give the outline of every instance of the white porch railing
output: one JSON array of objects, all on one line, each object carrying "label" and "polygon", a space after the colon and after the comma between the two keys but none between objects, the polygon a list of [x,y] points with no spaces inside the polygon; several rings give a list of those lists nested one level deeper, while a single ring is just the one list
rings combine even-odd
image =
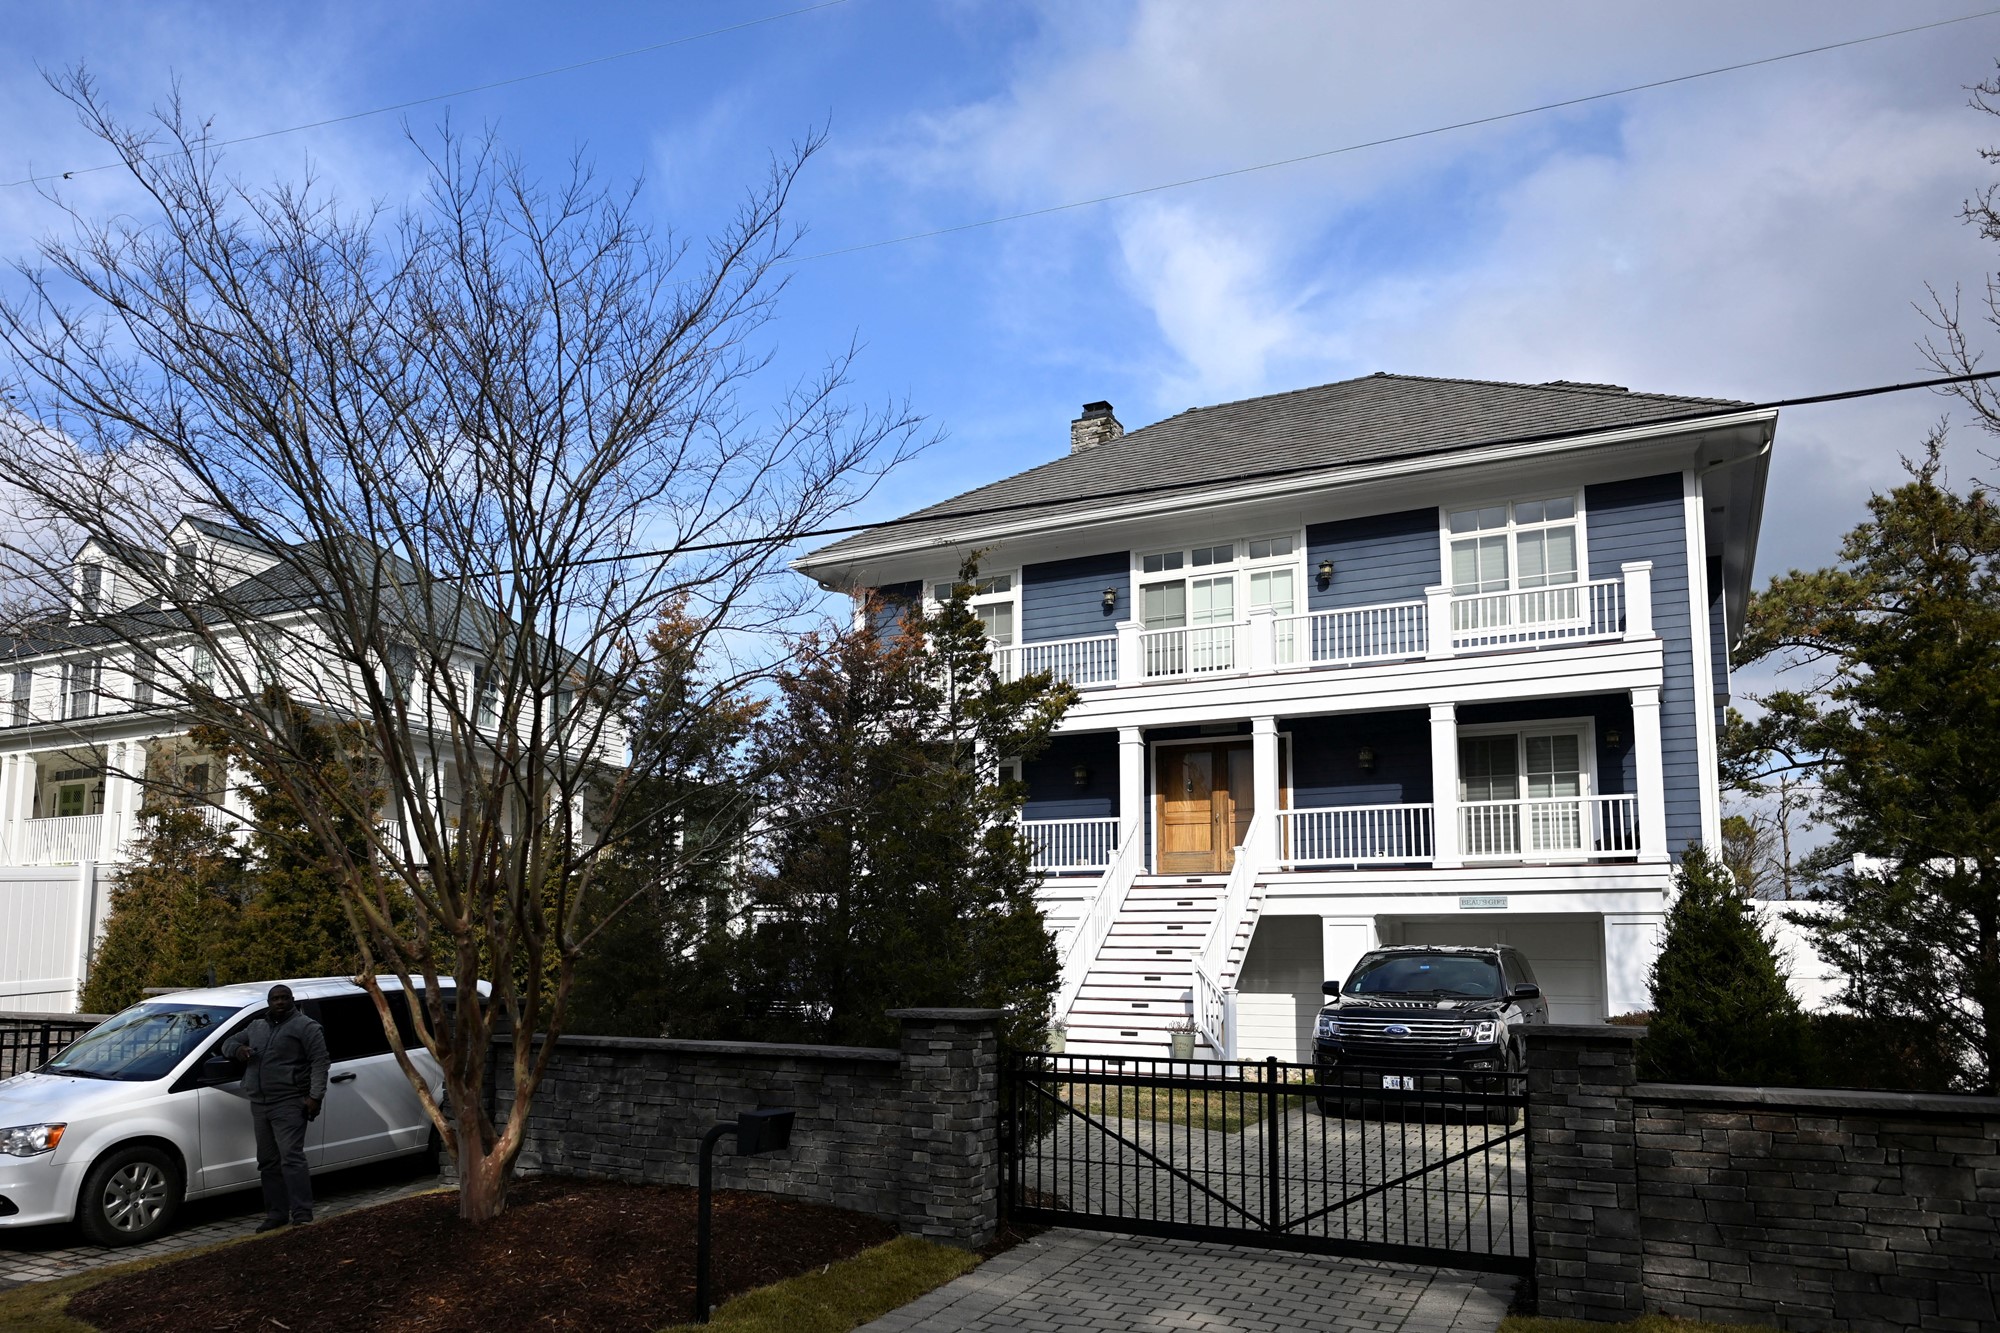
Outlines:
[{"label": "white porch railing", "polygon": [[1461,855],[1466,859],[1538,859],[1550,856],[1631,855],[1640,851],[1638,797],[1628,794],[1586,797],[1533,798],[1465,803],[1459,809]]},{"label": "white porch railing", "polygon": [[1429,804],[1396,804],[1343,807],[1293,809],[1279,811],[1279,863],[1287,868],[1309,865],[1351,865],[1428,862],[1434,857],[1433,807]]},{"label": "white porch railing", "polygon": [[1237,638],[1246,625],[1226,624],[1187,628],[1179,628],[1144,631],[1139,637],[1144,679],[1196,676],[1237,670],[1238,659]]},{"label": "white porch railing", "polygon": [[1045,873],[1056,873],[1103,869],[1111,863],[1117,848],[1119,819],[1112,817],[1025,821],[1020,824],[1021,833],[1033,849],[1032,868]]},{"label": "white porch railing", "polygon": [[98,860],[104,815],[90,815],[28,819],[20,825],[17,864],[29,866],[72,864]]},{"label": "white porch railing", "polygon": [[1054,1017],[1065,1022],[1134,882],[1143,867],[1145,836],[1144,824],[1135,822],[1134,830],[1118,844],[1116,854],[1095,887],[1069,939],[1061,963],[1061,979],[1053,1006]]},{"label": "white porch railing", "polygon": [[1047,671],[1057,682],[1067,682],[1080,687],[1113,684],[1117,678],[1117,636],[1113,634],[1026,643],[992,649],[991,658],[994,671],[1005,682],[1024,676]]},{"label": "white porch railing", "polygon": [[1450,647],[1454,653],[1484,649],[1621,637],[1625,631],[1623,577],[1543,588],[1453,597],[1450,603]]},{"label": "white porch railing", "polygon": [[1279,667],[1306,665],[1335,665],[1424,655],[1428,645],[1428,604],[1420,601],[1340,609],[1274,619],[1273,664]]},{"label": "white porch railing", "polygon": [[1236,1017],[1236,988],[1222,981],[1239,926],[1247,916],[1258,876],[1266,870],[1271,853],[1274,826],[1271,811],[1259,810],[1253,815],[1227,881],[1212,926],[1193,956],[1191,966],[1192,1019],[1209,1043],[1214,1059],[1235,1059]]}]

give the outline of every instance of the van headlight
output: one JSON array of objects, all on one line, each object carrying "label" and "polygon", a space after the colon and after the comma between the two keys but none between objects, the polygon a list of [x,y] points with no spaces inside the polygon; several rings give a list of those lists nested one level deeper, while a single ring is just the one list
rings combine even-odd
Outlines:
[{"label": "van headlight", "polygon": [[1479,1044],[1493,1044],[1499,1039],[1500,1023],[1494,1019],[1464,1025],[1461,1031],[1462,1037]]},{"label": "van headlight", "polygon": [[20,1157],[29,1157],[53,1151],[60,1143],[66,1126],[62,1123],[29,1125],[0,1129],[0,1153]]}]

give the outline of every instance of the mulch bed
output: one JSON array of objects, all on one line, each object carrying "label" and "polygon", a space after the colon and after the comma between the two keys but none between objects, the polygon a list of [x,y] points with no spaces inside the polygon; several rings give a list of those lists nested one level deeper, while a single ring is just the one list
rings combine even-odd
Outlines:
[{"label": "mulch bed", "polygon": [[[372,1330],[471,1333],[518,1329],[645,1333],[692,1317],[697,1196],[692,1188],[537,1178],[514,1186],[503,1217],[481,1229],[460,1226],[453,1192],[408,1198],[113,1280],[72,1298],[68,1311],[106,1333],[181,1333],[189,1329],[300,1333],[364,1333]],[[713,1302],[847,1258],[896,1236],[893,1224],[851,1212],[764,1194],[718,1191],[713,1198]]]}]

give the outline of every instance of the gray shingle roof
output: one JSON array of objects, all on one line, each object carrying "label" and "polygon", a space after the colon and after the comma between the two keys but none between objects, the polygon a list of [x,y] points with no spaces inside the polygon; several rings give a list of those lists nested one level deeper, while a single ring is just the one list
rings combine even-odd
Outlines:
[{"label": "gray shingle roof", "polygon": [[913,542],[951,533],[982,508],[1050,501],[1042,516],[1082,511],[1127,488],[1176,484],[1225,483],[1243,476],[1284,469],[1337,471],[1342,466],[1414,455],[1435,454],[1498,441],[1588,433],[1698,413],[1750,406],[1733,400],[1633,392],[1617,386],[1559,381],[1529,384],[1380,374],[1186,411],[1080,453],[1071,454],[914,512],[909,523],[843,538],[813,552],[798,563],[809,566],[836,561],[891,540]]}]

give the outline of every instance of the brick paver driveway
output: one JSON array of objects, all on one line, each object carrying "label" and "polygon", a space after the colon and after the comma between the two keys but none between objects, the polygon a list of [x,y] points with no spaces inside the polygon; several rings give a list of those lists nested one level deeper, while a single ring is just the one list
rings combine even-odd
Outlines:
[{"label": "brick paver driveway", "polygon": [[1055,1229],[990,1260],[964,1277],[863,1328],[862,1333],[1120,1333],[1130,1330],[1201,1330],[1218,1333],[1493,1333],[1507,1309],[1515,1284],[1512,1278],[1206,1243]]},{"label": "brick paver driveway", "polygon": [[[251,1189],[186,1203],[174,1231],[148,1244],[107,1250],[84,1242],[71,1227],[43,1227],[0,1231],[0,1289],[69,1276],[98,1267],[190,1249],[252,1233],[263,1216],[261,1193]],[[317,1219],[435,1188],[440,1184],[432,1161],[421,1158],[367,1165],[314,1178]]]}]

